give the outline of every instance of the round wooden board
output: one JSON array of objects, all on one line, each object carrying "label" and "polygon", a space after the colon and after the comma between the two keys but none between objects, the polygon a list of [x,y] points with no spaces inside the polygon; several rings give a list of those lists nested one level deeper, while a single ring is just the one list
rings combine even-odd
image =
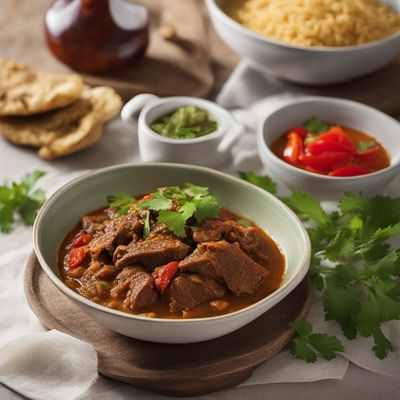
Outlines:
[{"label": "round wooden board", "polygon": [[307,278],[280,303],[256,320],[237,331],[218,339],[200,343],[177,345],[160,344],[141,341],[120,335],[101,326],[90,318],[77,306],[56,288],[42,270],[34,253],[28,259],[25,275],[25,291],[29,304],[39,319],[47,328],[62,331],[92,344],[97,351],[99,362],[99,373],[111,378],[164,394],[178,396],[194,396],[235,386],[249,377],[257,366],[273,357],[289,343],[294,333],[289,323],[299,317],[305,317],[311,302],[311,290]]}]

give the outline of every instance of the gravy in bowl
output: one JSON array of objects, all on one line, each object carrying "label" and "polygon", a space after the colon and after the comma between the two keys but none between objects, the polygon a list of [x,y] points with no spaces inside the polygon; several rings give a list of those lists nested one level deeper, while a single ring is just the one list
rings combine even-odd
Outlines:
[{"label": "gravy in bowl", "polygon": [[[185,189],[175,187],[161,188],[149,194],[132,197],[125,195],[111,201],[110,207],[106,207],[84,216],[76,227],[67,234],[59,249],[58,266],[63,282],[71,289],[88,299],[109,308],[145,317],[175,319],[212,317],[237,311],[257,302],[279,288],[282,282],[285,268],[285,259],[278,245],[262,230],[255,223],[219,206],[206,189],[189,184]],[[180,218],[184,218],[183,225],[179,229]]]}]

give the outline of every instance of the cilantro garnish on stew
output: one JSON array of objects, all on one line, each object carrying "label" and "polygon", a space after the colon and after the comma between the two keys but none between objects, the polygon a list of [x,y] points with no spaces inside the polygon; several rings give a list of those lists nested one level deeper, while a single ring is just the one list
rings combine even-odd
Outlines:
[{"label": "cilantro garnish on stew", "polygon": [[[119,214],[123,215],[127,213],[130,207],[134,204],[137,208],[141,208],[158,212],[157,219],[159,223],[165,223],[172,232],[178,237],[184,238],[186,236],[185,229],[190,218],[193,218],[198,224],[207,218],[217,218],[220,208],[220,206],[215,196],[210,194],[208,188],[195,185],[187,182],[184,187],[172,186],[162,188],[146,196],[146,199],[136,200],[131,196],[120,193],[107,197],[111,207],[120,208]],[[144,232],[145,238],[150,230],[148,217],[147,216]]]},{"label": "cilantro garnish on stew", "polygon": [[24,176],[20,182],[13,182],[10,186],[4,185],[0,186],[0,231],[7,234],[11,229],[15,219],[15,214],[19,215],[23,223],[27,225],[32,225],[40,208],[45,201],[45,192],[41,189],[34,189],[36,182],[46,173],[37,170]]},{"label": "cilantro garnish on stew", "polygon": [[[301,191],[294,191],[290,196],[281,199],[308,225],[307,230],[312,243],[312,256],[309,274],[314,288],[322,294],[325,319],[336,321],[348,339],[353,340],[360,336],[373,338],[374,343],[372,350],[379,359],[385,359],[393,350],[393,345],[383,334],[381,326],[384,322],[400,319],[400,249],[392,246],[389,240],[400,233],[400,197],[379,196],[368,198],[356,193],[345,193],[338,206],[338,211],[326,213],[318,200]],[[312,333],[312,326],[304,321],[294,321],[293,326],[298,334],[290,346],[290,351],[297,357],[309,362],[315,362],[317,353],[328,360],[334,358],[335,354],[344,350],[338,338],[319,333]],[[268,190],[263,183],[271,178],[250,173],[241,173],[242,178]],[[275,187],[269,185],[272,193],[276,193]]]}]

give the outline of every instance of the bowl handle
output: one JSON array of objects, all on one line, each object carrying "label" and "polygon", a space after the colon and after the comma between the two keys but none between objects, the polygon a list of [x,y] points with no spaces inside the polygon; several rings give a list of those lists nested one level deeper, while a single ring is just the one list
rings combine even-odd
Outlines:
[{"label": "bowl handle", "polygon": [[244,132],[244,126],[241,125],[235,121],[233,121],[232,126],[228,128],[228,129],[225,133],[224,137],[220,143],[218,147],[218,152],[223,153],[227,151],[239,138]]},{"label": "bowl handle", "polygon": [[133,118],[137,123],[138,116],[140,112],[146,105],[152,101],[160,99],[159,97],[152,94],[140,94],[134,97],[129,101],[124,106],[121,111],[121,119],[125,121],[129,121]]}]

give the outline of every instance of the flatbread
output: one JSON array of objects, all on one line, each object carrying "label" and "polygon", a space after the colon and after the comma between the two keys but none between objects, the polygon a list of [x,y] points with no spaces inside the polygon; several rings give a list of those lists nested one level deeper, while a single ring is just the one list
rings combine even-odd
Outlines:
[{"label": "flatbread", "polygon": [[122,105],[121,97],[111,88],[105,87],[90,88],[85,87],[80,98],[68,107],[50,112],[28,117],[9,117],[0,119],[0,133],[10,141],[16,144],[40,147],[39,156],[46,159],[52,159],[69,154],[89,146],[101,139],[102,133],[102,125],[116,116]]},{"label": "flatbread", "polygon": [[77,100],[83,89],[83,82],[80,76],[75,74],[57,74],[43,71],[35,70],[27,66],[14,61],[0,58],[0,116],[25,116],[45,112],[66,106]]},{"label": "flatbread", "polygon": [[39,156],[45,159],[49,160],[70,154],[74,153],[80,150],[91,146],[98,142],[101,138],[103,133],[103,125],[99,125],[94,127],[83,135],[78,135],[78,133],[73,134],[62,137],[50,145],[48,146],[41,147],[39,151]]}]

